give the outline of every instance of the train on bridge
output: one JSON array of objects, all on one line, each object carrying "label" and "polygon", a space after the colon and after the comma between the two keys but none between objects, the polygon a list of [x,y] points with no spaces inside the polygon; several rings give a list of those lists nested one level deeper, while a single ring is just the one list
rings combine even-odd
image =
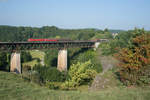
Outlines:
[{"label": "train on bridge", "polygon": [[44,41],[50,41],[50,42],[54,41],[58,41],[58,39],[34,39],[30,38],[29,40],[28,38],[28,42],[37,42],[35,41],[40,42],[44,42],[42,41],[46,42]]},{"label": "train on bridge", "polygon": [[[74,40],[68,39],[34,39],[30,38],[29,37],[28,42],[54,42],[65,41],[63,42],[68,41],[74,41]],[[107,39],[96,39],[94,40],[85,40],[87,41],[96,42],[103,41],[107,41]],[[82,41],[80,40],[76,40],[77,41]],[[84,41],[84,40],[83,39],[83,41]]]}]

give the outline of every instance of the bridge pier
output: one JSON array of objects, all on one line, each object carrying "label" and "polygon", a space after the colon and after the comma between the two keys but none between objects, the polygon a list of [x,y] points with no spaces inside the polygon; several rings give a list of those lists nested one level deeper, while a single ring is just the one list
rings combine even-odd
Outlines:
[{"label": "bridge pier", "polygon": [[67,71],[67,50],[65,49],[61,49],[63,50],[59,50],[58,55],[57,68],[59,71]]},{"label": "bridge pier", "polygon": [[94,50],[95,50],[99,47],[100,43],[101,42],[95,42],[95,46]]},{"label": "bridge pier", "polygon": [[16,52],[14,53],[12,53],[11,56],[10,71],[12,72],[16,72],[14,73],[20,74],[21,72],[21,62],[20,53]]}]

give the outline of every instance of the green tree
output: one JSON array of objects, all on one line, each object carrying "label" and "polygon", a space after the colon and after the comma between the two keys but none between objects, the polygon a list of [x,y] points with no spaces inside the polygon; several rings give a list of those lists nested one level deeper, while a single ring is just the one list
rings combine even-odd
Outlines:
[{"label": "green tree", "polygon": [[77,64],[79,62],[83,63],[87,61],[91,60],[91,61],[93,65],[93,69],[97,71],[97,72],[101,72],[102,71],[102,67],[100,61],[97,59],[97,55],[96,51],[92,50],[87,50],[89,49],[85,50],[87,49],[81,49],[80,51],[76,52],[74,56],[69,59],[71,59],[70,63],[73,64]]},{"label": "green tree", "polygon": [[106,27],[104,30],[104,33],[108,33],[109,31]]},{"label": "green tree", "polygon": [[93,71],[93,66],[91,62],[92,61],[88,61],[84,63],[82,63],[78,62],[77,64],[73,64],[70,69],[68,75],[69,73],[70,79],[68,80],[63,84],[62,83],[62,88],[65,89],[69,89],[76,88],[76,87],[81,85],[86,84],[89,82],[96,76],[97,73],[94,69]]},{"label": "green tree", "polygon": [[0,52],[0,69],[2,70],[6,70],[7,64],[8,64],[7,61],[7,56],[6,52]]},{"label": "green tree", "polygon": [[32,60],[32,56],[31,56],[30,52],[26,52],[24,51],[22,52],[21,53],[21,62],[27,62]]},{"label": "green tree", "polygon": [[50,49],[52,50],[48,50],[45,52],[44,61],[46,66],[51,67],[56,67],[57,66],[57,62],[58,50],[54,49]]},{"label": "green tree", "polygon": [[150,84],[150,77],[149,79],[150,73],[149,74],[150,68],[150,38],[150,34],[141,34],[143,35],[136,36],[136,37],[132,39],[132,47],[123,48],[120,52],[116,54],[116,58],[120,61],[119,68],[120,68],[119,72],[121,81],[125,84],[128,85],[137,85]]},{"label": "green tree", "polygon": [[59,70],[56,69],[58,68],[47,67],[39,65],[35,65],[33,69],[33,70],[37,71],[40,77],[43,82],[43,83],[48,82],[61,82],[65,81],[66,77],[64,73],[59,71]]}]

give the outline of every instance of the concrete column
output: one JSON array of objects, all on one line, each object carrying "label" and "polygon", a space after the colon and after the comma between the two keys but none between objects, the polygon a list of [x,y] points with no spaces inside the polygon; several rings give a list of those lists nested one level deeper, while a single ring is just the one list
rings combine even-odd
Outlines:
[{"label": "concrete column", "polygon": [[12,53],[11,56],[10,70],[12,72],[16,72],[18,74],[22,73],[21,72],[21,62],[20,53],[14,52],[16,53]]},{"label": "concrete column", "polygon": [[94,50],[96,50],[100,44],[100,42],[95,42],[95,46]]},{"label": "concrete column", "polygon": [[59,71],[67,71],[67,50],[63,49],[64,50],[59,50],[58,55],[57,68]]}]

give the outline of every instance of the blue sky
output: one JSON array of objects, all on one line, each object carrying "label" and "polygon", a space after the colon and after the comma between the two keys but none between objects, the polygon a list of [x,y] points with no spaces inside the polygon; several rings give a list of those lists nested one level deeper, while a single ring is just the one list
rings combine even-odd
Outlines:
[{"label": "blue sky", "polygon": [[150,0],[0,0],[0,25],[4,25],[23,26],[31,26],[36,27],[47,26],[51,26],[53,25],[62,28],[97,28],[102,29],[106,28],[113,29],[132,29],[135,27],[141,28],[143,27],[148,30],[150,30]]}]

